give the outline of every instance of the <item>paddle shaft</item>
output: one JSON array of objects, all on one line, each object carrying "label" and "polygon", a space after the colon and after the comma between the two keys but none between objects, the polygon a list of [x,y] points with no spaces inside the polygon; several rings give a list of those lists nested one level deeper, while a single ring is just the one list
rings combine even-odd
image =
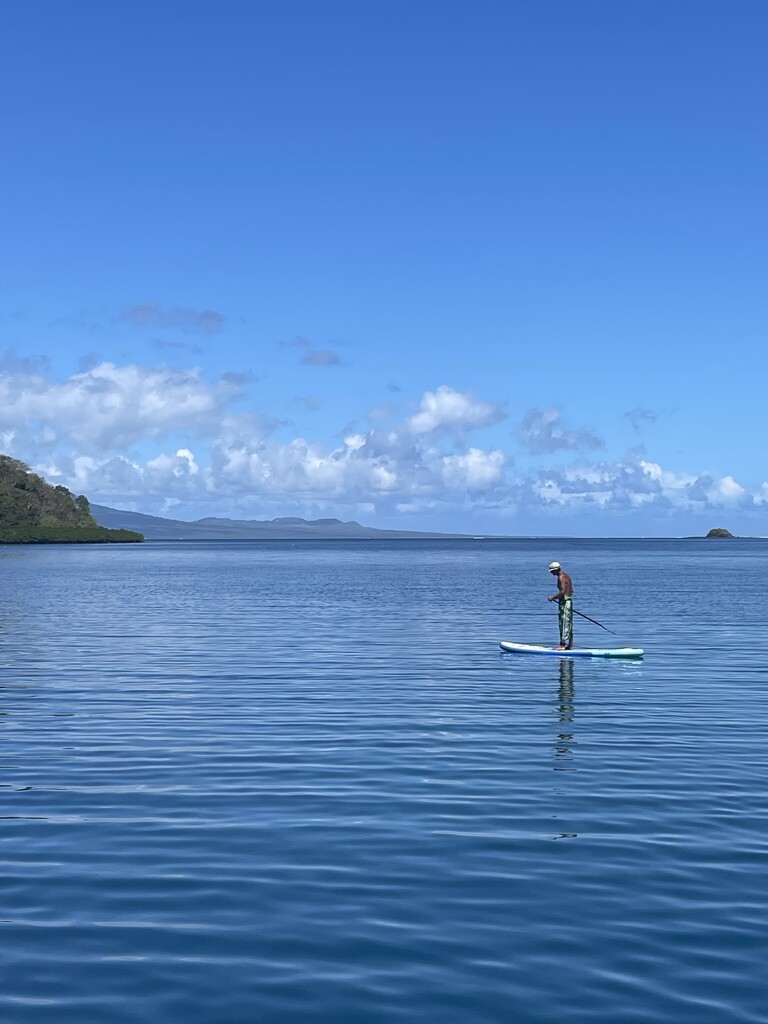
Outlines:
[{"label": "paddle shaft", "polygon": [[582,617],[595,624],[614,635],[618,635],[612,630],[607,627],[583,613],[582,613],[574,608],[571,610],[576,614]]},{"label": "paddle shaft", "polygon": [[614,631],[586,615],[575,609],[573,609],[574,613],[582,617],[595,624],[614,635],[618,635]]}]

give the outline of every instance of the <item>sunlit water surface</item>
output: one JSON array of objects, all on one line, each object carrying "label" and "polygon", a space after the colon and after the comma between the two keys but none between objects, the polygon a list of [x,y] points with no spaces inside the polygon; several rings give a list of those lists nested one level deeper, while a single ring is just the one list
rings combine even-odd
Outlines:
[{"label": "sunlit water surface", "polygon": [[[636,1024],[768,1022],[768,734],[765,601],[768,542],[594,541],[171,544],[0,548],[0,972],[0,1020],[7,1024],[273,1024],[352,1022]],[[615,637],[577,619],[578,642],[644,646],[643,663],[560,660],[501,654],[499,639],[555,643],[556,617],[546,565],[556,557],[573,573],[577,607],[617,632]]]}]

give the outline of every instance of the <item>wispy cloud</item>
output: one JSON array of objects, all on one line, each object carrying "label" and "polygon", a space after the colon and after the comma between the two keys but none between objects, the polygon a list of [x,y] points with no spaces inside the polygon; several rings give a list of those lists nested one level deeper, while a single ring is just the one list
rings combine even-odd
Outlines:
[{"label": "wispy cloud", "polygon": [[307,348],[312,347],[313,344],[311,340],[303,336],[297,336],[291,339],[280,341],[278,345],[282,348]]},{"label": "wispy cloud", "polygon": [[100,321],[100,314],[95,316],[92,312],[85,310],[81,310],[75,313],[65,314],[56,318],[49,322],[47,326],[82,332],[93,336],[103,332],[103,325]]},{"label": "wispy cloud", "polygon": [[0,373],[11,375],[45,375],[50,372],[51,362],[47,356],[41,355],[34,355],[27,357],[18,356],[13,348],[8,348],[0,357]]},{"label": "wispy cloud", "polygon": [[323,401],[320,397],[312,395],[303,395],[294,397],[293,401],[301,405],[306,411],[313,412],[320,410],[323,405]]},{"label": "wispy cloud", "polygon": [[299,361],[302,365],[322,367],[334,367],[342,365],[342,361],[336,352],[326,347],[319,347],[311,339],[304,336],[299,335],[287,340],[283,340],[278,343],[281,348],[290,349],[301,349],[306,351]]},{"label": "wispy cloud", "polygon": [[336,353],[328,349],[314,349],[302,357],[301,362],[304,365],[323,367],[333,367],[341,365],[341,359]]},{"label": "wispy cloud", "polygon": [[398,411],[398,406],[393,404],[385,404],[372,407],[367,411],[367,417],[370,422],[380,422],[391,419],[395,416]]},{"label": "wispy cloud", "polygon": [[209,309],[198,310],[187,307],[171,307],[164,309],[156,303],[146,302],[132,306],[120,313],[117,319],[140,328],[173,329],[211,334],[217,333],[223,326],[225,318],[221,313]]},{"label": "wispy cloud", "polygon": [[254,380],[258,380],[257,376],[250,372],[224,371],[220,374],[220,381],[227,386],[236,389],[242,388],[248,383]]},{"label": "wispy cloud", "polygon": [[81,372],[87,372],[91,370],[101,362],[102,362],[102,359],[97,352],[89,351],[81,356],[78,361],[78,367]]},{"label": "wispy cloud", "polygon": [[198,344],[176,339],[168,338],[152,338],[150,344],[155,348],[161,351],[167,351],[188,352],[194,355],[201,354],[203,350]]},{"label": "wispy cloud", "polygon": [[548,454],[561,450],[598,449],[604,447],[604,441],[587,428],[567,429],[562,425],[560,410],[557,406],[544,411],[533,408],[525,414],[518,434],[519,438],[524,447],[534,454]]},{"label": "wispy cloud", "polygon": [[655,422],[658,418],[658,414],[648,409],[640,407],[635,407],[634,409],[627,411],[624,415],[630,422],[634,431],[639,433],[642,428]]}]

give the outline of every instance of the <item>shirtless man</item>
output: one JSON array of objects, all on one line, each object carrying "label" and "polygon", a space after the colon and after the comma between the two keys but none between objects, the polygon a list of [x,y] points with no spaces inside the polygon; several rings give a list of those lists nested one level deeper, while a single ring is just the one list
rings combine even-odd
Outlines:
[{"label": "shirtless man", "polygon": [[563,571],[559,562],[554,561],[548,566],[548,571],[557,577],[558,585],[558,593],[547,597],[548,602],[558,601],[558,616],[560,636],[560,644],[557,650],[573,649],[574,645],[573,638],[573,610],[572,606],[573,588],[571,577]]}]

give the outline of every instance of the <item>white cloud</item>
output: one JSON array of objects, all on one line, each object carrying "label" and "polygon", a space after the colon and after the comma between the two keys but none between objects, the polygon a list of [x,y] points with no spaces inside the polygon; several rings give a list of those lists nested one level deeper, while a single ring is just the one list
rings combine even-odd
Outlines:
[{"label": "white cloud", "polygon": [[721,504],[728,505],[741,502],[747,495],[746,489],[736,482],[730,474],[714,482],[708,493],[708,498],[712,504]]},{"label": "white cloud", "polygon": [[25,438],[41,446],[68,441],[81,450],[95,452],[124,448],[147,437],[158,438],[172,431],[199,433],[215,429],[225,411],[241,391],[237,381],[223,379],[213,386],[208,385],[197,370],[176,370],[166,367],[147,368],[103,362],[90,370],[75,374],[61,384],[40,375],[0,375],[0,430],[13,429],[24,423]]},{"label": "white cloud", "polygon": [[284,443],[262,436],[252,418],[228,416],[213,444],[209,466],[202,463],[202,452],[191,446],[154,456],[143,463],[123,455],[63,457],[46,465],[46,475],[52,482],[63,483],[100,501],[101,495],[119,494],[124,502],[144,493],[158,500],[228,500],[246,498],[261,498],[308,501],[317,500],[359,505],[427,498],[458,501],[465,492],[482,495],[502,483],[507,459],[500,450],[488,451],[478,447],[449,454],[395,430],[350,434],[334,449],[297,437]]},{"label": "white cloud", "polygon": [[476,400],[468,394],[458,392],[444,385],[437,388],[435,392],[427,391],[422,397],[420,411],[409,418],[408,423],[410,431],[417,436],[431,433],[450,432],[454,433],[494,425],[507,417],[499,403],[493,403]]},{"label": "white cloud", "polygon": [[492,487],[502,480],[506,456],[499,450],[488,452],[478,448],[470,448],[466,453],[443,456],[442,479],[449,488],[459,490],[463,488],[470,490],[484,490]]},{"label": "white cloud", "polygon": [[[695,514],[718,510],[754,510],[768,505],[768,481],[753,493],[730,475],[715,476],[672,471],[634,450],[620,460],[595,462],[585,458],[567,465],[516,474],[512,460],[500,449],[464,444],[465,431],[496,425],[505,415],[501,406],[443,386],[423,393],[417,412],[409,417],[384,426],[374,421],[368,430],[350,429],[339,444],[330,445],[303,436],[277,436],[277,423],[257,413],[234,414],[231,407],[249,381],[243,375],[225,374],[212,385],[197,371],[105,363],[57,382],[18,360],[0,378],[0,450],[26,461],[53,483],[60,483],[98,503],[129,505],[148,511],[166,511],[179,503],[202,514],[230,514],[235,507],[258,515],[267,506],[280,515],[284,509],[356,509],[436,515],[452,511],[508,518],[519,511],[560,517],[585,512],[620,514]],[[557,410],[537,419],[540,445],[568,447]]]},{"label": "white cloud", "polygon": [[149,474],[156,474],[161,480],[171,476],[179,480],[197,477],[201,472],[194,455],[189,449],[178,449],[174,456],[162,454],[148,461],[146,469]]},{"label": "white cloud", "polygon": [[[718,478],[666,471],[658,464],[630,454],[617,463],[574,465],[562,469],[542,471],[532,480],[530,491],[546,505],[576,511],[591,507],[624,512],[653,505],[659,509],[696,512],[732,507],[737,503],[750,504],[752,500],[746,489],[729,476]],[[525,481],[520,486],[525,489]]]}]

